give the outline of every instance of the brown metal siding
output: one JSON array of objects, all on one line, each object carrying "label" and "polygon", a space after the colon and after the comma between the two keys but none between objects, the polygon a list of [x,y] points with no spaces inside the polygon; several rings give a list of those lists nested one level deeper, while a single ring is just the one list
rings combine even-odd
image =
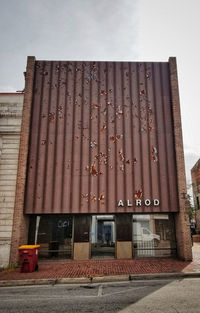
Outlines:
[{"label": "brown metal siding", "polygon": [[[25,209],[25,213],[98,213],[131,212],[173,212],[178,211],[177,188],[170,87],[168,63],[110,62],[90,62],[36,61],[32,108],[32,115]],[[160,206],[117,207],[118,200],[128,199],[133,203],[138,196],[144,199],[160,199]]]}]

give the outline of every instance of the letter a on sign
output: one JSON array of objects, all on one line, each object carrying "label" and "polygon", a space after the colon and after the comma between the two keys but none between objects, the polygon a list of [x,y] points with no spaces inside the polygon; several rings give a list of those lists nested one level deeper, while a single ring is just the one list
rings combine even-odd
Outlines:
[{"label": "letter a on sign", "polygon": [[118,207],[122,206],[123,208],[124,204],[122,200],[119,200],[118,205]]}]

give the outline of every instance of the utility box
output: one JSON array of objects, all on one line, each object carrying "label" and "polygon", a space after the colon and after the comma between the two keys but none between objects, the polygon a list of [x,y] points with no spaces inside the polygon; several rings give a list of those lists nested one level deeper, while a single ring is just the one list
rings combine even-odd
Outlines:
[{"label": "utility box", "polygon": [[27,272],[25,273],[32,272],[38,270],[38,257],[40,245],[23,245],[18,248],[19,249],[20,263],[20,272]]}]

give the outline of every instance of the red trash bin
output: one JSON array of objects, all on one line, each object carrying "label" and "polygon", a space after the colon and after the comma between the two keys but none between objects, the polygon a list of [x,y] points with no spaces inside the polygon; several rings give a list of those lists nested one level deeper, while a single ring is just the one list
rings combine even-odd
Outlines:
[{"label": "red trash bin", "polygon": [[38,270],[38,257],[40,245],[23,245],[18,248],[19,249],[20,263],[20,272],[32,272],[36,270]]}]

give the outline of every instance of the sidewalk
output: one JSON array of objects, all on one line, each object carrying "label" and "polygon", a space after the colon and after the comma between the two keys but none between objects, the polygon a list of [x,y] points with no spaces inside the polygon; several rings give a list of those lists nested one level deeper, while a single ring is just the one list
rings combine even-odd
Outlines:
[{"label": "sidewalk", "polygon": [[190,274],[200,276],[200,243],[194,243],[193,250],[193,262],[184,262],[176,259],[168,258],[152,258],[124,260],[108,259],[80,261],[69,260],[47,261],[39,261],[39,271],[31,273],[21,273],[19,268],[0,272],[0,286],[5,285],[12,285],[14,280],[16,284],[23,284],[26,280],[26,284],[48,283],[67,282],[88,282],[100,280],[115,280],[121,278],[125,280],[128,279],[134,279],[134,276],[140,278],[148,276],[151,274],[150,277],[167,276],[165,277],[178,276],[182,276]]}]

